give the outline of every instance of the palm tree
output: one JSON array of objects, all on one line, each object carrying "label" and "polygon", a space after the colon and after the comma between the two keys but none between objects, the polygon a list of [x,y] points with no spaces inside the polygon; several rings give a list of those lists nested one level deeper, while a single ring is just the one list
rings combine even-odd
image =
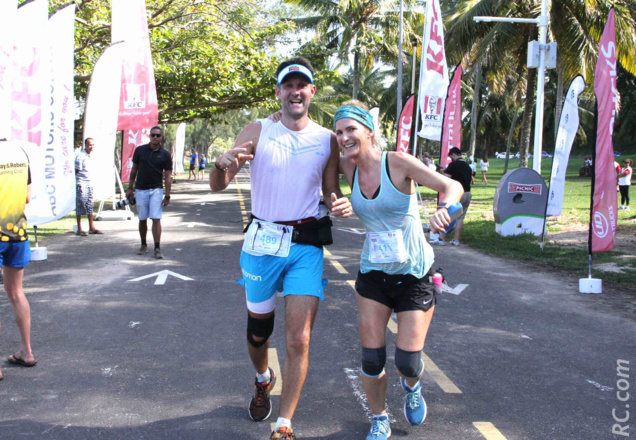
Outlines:
[{"label": "palm tree", "polygon": [[[537,28],[533,25],[522,25],[507,23],[483,24],[474,22],[473,16],[505,16],[535,18],[540,14],[540,0],[443,0],[446,18],[446,53],[456,57],[471,52],[476,63],[480,61],[498,76],[505,75],[507,71],[515,71],[526,77],[525,100],[522,125],[520,166],[527,166],[527,157],[530,141],[532,117],[534,113],[534,91],[536,87],[537,69],[525,69],[527,53],[527,42],[537,39]],[[592,83],[595,64],[598,52],[598,44],[610,6],[615,6],[619,63],[631,73],[636,75],[636,23],[630,9],[630,0],[562,0],[551,2],[549,14],[552,25],[549,30],[553,40],[557,41],[559,53],[559,91],[557,95],[557,104],[559,109],[562,101],[563,79],[571,79],[578,73],[586,73],[588,85]],[[512,57],[512,64],[504,64],[511,60],[506,55]]]},{"label": "palm tree", "polygon": [[[353,72],[352,97],[358,99],[360,83],[359,78],[361,67],[371,71],[374,61],[383,61],[389,64],[394,64],[398,53],[397,41],[398,37],[399,13],[396,7],[396,0],[285,0],[286,3],[299,6],[311,14],[317,14],[299,18],[291,19],[299,29],[315,31],[315,40],[336,53],[342,62],[349,63],[349,57],[353,56],[352,68]],[[405,36],[415,35],[411,23],[421,21],[421,14],[414,12],[406,12],[403,32]],[[416,0],[406,0],[407,4],[414,5]]]}]

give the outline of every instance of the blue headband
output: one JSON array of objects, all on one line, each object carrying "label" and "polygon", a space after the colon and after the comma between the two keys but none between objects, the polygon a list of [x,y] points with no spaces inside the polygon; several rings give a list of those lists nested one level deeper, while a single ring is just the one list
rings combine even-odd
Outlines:
[{"label": "blue headband", "polygon": [[369,112],[362,108],[358,106],[354,105],[346,105],[339,108],[336,112],[334,116],[334,130],[335,128],[335,123],[339,120],[344,118],[348,118],[353,119],[359,122],[368,128],[372,131],[374,131],[374,125],[373,118]]}]

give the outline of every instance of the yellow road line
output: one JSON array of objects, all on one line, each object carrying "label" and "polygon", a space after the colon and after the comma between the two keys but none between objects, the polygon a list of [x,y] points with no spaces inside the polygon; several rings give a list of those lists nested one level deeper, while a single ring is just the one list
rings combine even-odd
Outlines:
[{"label": "yellow road line", "polygon": [[[277,380],[275,385],[270,394],[272,396],[281,396],[283,378],[276,348],[269,348],[268,351],[269,367],[273,369],[277,376]],[[270,422],[271,431],[274,431],[275,424],[276,422],[276,418],[273,418],[271,424]]]},{"label": "yellow road line", "polygon": [[[425,364],[425,370],[445,393],[461,394],[462,392],[437,366],[423,351],[421,357]],[[392,333],[397,334],[398,328],[396,321],[390,318],[387,327]]]},{"label": "yellow road line", "polygon": [[425,370],[442,389],[445,393],[460,394],[462,393],[460,389],[447,377],[427,355],[422,351],[422,358],[425,363]]},{"label": "yellow road line", "polygon": [[275,385],[270,394],[270,395],[274,395],[279,396],[282,390],[282,370],[281,370],[278,356],[276,348],[269,348],[268,351],[269,367],[273,369],[277,376],[277,380]]},{"label": "yellow road line", "polygon": [[[338,272],[342,274],[347,274],[348,272],[347,271],[337,260],[333,259],[329,259],[330,262]],[[328,257],[333,255],[328,251],[326,247],[324,247],[324,255]]]},{"label": "yellow road line", "polygon": [[473,422],[473,424],[479,431],[487,440],[507,440],[500,432],[492,423],[488,422]]}]

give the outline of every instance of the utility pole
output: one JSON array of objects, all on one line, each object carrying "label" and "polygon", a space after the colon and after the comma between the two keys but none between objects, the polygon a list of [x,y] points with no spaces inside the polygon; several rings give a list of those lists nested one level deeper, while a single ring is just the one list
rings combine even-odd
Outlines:
[{"label": "utility pole", "polygon": [[[541,174],[541,160],[544,112],[544,94],[546,59],[546,51],[554,49],[553,57],[556,62],[556,44],[546,45],[546,40],[548,23],[547,6],[547,0],[542,0],[541,9],[541,15],[537,18],[533,19],[479,16],[473,18],[477,22],[495,22],[526,23],[535,24],[539,27],[538,58],[538,66],[528,65],[528,68],[534,67],[538,67],[537,95],[534,144],[533,169]],[[528,50],[530,55],[532,52],[534,42],[530,42]]]}]

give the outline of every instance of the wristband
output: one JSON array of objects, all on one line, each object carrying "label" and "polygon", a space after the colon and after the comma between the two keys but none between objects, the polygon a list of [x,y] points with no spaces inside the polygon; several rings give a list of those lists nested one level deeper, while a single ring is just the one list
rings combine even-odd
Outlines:
[{"label": "wristband", "polygon": [[165,195],[164,198],[168,200],[170,200],[170,195]]},{"label": "wristband", "polygon": [[214,167],[223,172],[226,172],[228,168],[223,168],[218,165],[218,162],[219,158],[217,158],[217,160],[215,162]]}]

